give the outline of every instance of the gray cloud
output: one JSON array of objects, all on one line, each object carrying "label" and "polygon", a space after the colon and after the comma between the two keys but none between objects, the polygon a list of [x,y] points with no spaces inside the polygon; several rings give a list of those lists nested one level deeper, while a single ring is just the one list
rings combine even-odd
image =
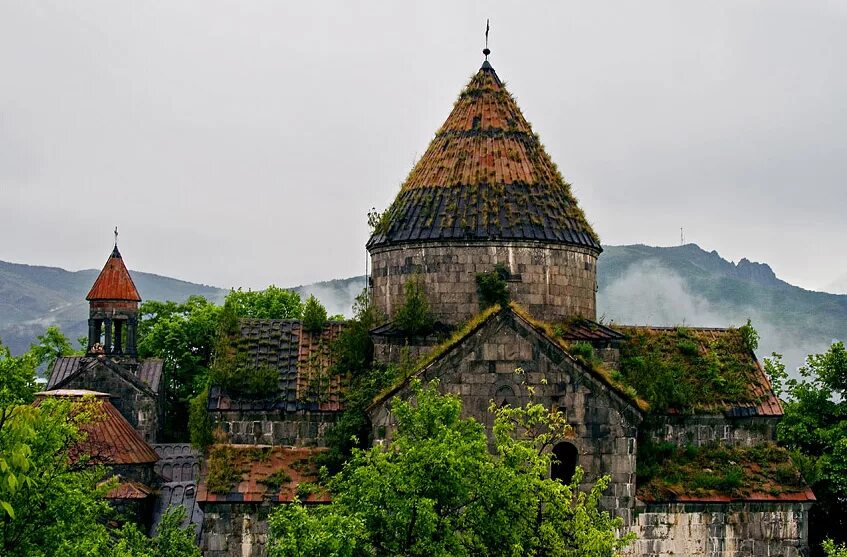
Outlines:
[{"label": "gray cloud", "polygon": [[323,2],[319,3],[184,1],[149,3],[82,0],[78,2],[0,3],[0,197],[1,259],[72,268],[99,267],[110,249],[112,226],[121,225],[121,247],[131,267],[227,287],[301,283],[364,273],[365,212],[389,204],[414,159],[422,153],[468,78],[478,66],[485,17],[492,18],[492,62],[538,131],[606,243],[674,244],[683,225],[688,240],[737,260],[743,257],[770,263],[780,277],[809,288],[820,288],[845,274],[847,224],[840,201],[847,172],[847,75],[842,70],[847,14],[843,2],[737,2],[719,5],[672,1],[626,4],[571,2]]}]

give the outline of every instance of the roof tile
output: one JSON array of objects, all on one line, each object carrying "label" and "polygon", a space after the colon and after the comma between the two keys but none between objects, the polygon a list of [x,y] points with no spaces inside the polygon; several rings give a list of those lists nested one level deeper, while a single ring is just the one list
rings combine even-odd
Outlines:
[{"label": "roof tile", "polygon": [[86,297],[87,301],[104,300],[112,300],[141,302],[140,296],[118,250],[116,245],[100,274]]},{"label": "roof tile", "polygon": [[[389,210],[386,224],[375,232],[367,244],[369,248],[400,242],[454,238],[469,240],[509,239],[574,244],[600,250],[599,242],[566,183],[511,97],[490,65],[485,64],[473,78],[457,100],[453,110],[409,175]],[[560,230],[569,230],[573,234],[562,234]]]}]

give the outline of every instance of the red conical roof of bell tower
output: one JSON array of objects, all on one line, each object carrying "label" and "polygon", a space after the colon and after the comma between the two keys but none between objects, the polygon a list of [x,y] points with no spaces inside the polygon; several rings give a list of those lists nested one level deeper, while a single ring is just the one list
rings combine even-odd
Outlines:
[{"label": "red conical roof of bell tower", "polygon": [[97,279],[86,297],[86,301],[112,300],[140,302],[141,298],[125,265],[116,244],[114,249]]}]

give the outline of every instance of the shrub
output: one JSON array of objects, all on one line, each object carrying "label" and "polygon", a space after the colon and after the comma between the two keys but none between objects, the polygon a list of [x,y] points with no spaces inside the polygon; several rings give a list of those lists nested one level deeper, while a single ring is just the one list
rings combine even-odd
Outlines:
[{"label": "shrub", "polygon": [[189,415],[189,431],[191,443],[194,447],[204,451],[213,442],[212,429],[212,421],[207,410],[207,403],[209,394],[207,387],[190,400]]},{"label": "shrub", "polygon": [[586,364],[591,364],[595,358],[595,354],[593,346],[589,343],[580,341],[581,342],[576,342],[571,345],[570,352],[573,356],[583,360]]},{"label": "shrub", "polygon": [[328,320],[326,308],[316,299],[314,295],[310,295],[305,304],[302,319],[303,329],[309,332],[316,333],[322,332]]},{"label": "shrub", "polygon": [[739,328],[745,347],[751,351],[755,351],[758,347],[759,339],[759,335],[755,328],[753,327],[750,319],[748,317],[747,323],[743,326]]},{"label": "shrub", "polygon": [[493,271],[485,273],[477,273],[475,277],[477,286],[477,290],[479,299],[480,309],[485,309],[494,305],[499,305],[504,308],[509,304],[510,298],[507,281],[509,274],[509,270],[501,263],[497,263]]},{"label": "shrub", "polygon": [[402,331],[410,336],[423,336],[431,332],[435,322],[430,312],[429,303],[421,277],[417,274],[409,278],[404,285],[404,299],[403,303],[394,316],[394,324]]},{"label": "shrub", "polygon": [[224,445],[214,446],[210,452],[208,462],[208,471],[206,483],[208,491],[212,493],[221,493],[230,491],[234,485],[242,477],[242,472],[236,463],[237,455],[232,447]]}]

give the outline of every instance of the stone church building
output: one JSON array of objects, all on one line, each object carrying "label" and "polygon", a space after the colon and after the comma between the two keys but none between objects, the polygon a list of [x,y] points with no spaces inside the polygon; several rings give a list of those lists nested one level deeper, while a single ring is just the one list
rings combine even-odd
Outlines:
[{"label": "stone church building", "polygon": [[[490,426],[489,403],[522,405],[531,400],[566,413],[574,435],[555,446],[552,477],[569,482],[579,465],[585,489],[603,475],[612,478],[601,504],[639,536],[627,554],[650,556],[807,556],[808,511],[815,498],[784,451],[774,445],[775,429],[783,411],[742,328],[639,327],[599,323],[596,316],[597,262],[603,247],[572,192],[486,57],[486,61],[471,80],[366,244],[373,264],[369,287],[372,301],[390,321],[372,331],[375,363],[417,362],[405,376],[367,408],[376,444],[389,441],[394,427],[391,398],[407,396],[413,379],[439,379],[439,389],[461,396],[464,414]],[[154,515],[170,504],[184,504],[198,530],[198,541],[206,557],[266,555],[268,511],[297,497],[317,504],[328,500],[328,494],[307,488],[316,477],[312,458],[325,449],[327,433],[344,410],[343,380],[332,374],[332,342],[344,324],[331,324],[321,332],[307,332],[298,320],[242,319],[229,342],[251,367],[278,371],[278,389],[264,396],[245,398],[213,385],[207,405],[219,441],[204,459],[185,445],[155,445],[162,420],[162,362],[137,359],[136,332],[140,297],[116,247],[88,296],[91,307],[87,355],[58,360],[47,389],[89,389],[108,394],[113,405],[161,457],[150,489],[157,494]],[[441,334],[408,338],[389,319],[404,304],[404,285],[413,278],[422,284]],[[504,275],[512,303],[504,307],[481,308],[476,276],[496,269]],[[240,479],[224,486],[210,478],[210,461],[225,457],[238,470]]]}]

